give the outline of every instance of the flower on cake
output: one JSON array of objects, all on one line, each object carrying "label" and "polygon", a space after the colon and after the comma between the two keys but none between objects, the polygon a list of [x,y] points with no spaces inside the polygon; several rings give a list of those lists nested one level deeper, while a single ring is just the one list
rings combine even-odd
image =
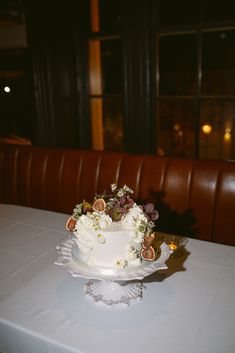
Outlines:
[{"label": "flower on cake", "polygon": [[106,240],[103,234],[99,233],[98,235],[97,233],[97,241],[101,244],[105,244],[106,242]]},{"label": "flower on cake", "polygon": [[127,228],[131,228],[135,230],[135,234],[136,234],[135,240],[138,244],[142,242],[145,235],[149,234],[150,231],[151,233],[151,227],[149,227],[147,218],[145,216],[142,211],[141,207],[139,207],[135,203],[124,218],[123,221],[123,226],[124,224]]},{"label": "flower on cake", "polygon": [[93,224],[90,218],[85,216],[86,215],[81,215],[77,220],[73,230],[76,235],[76,241],[79,247],[83,252],[87,252],[91,250],[93,247],[93,240],[90,234],[87,230],[88,229],[92,228]]},{"label": "flower on cake", "polygon": [[158,213],[153,204],[148,202],[146,205],[137,205],[131,197],[133,190],[126,185],[119,189],[116,184],[111,184],[111,194],[104,192],[100,195],[96,195],[94,202],[91,205],[88,201],[84,201],[76,206],[73,211],[73,219],[79,219],[82,215],[86,215],[90,218],[92,218],[93,223],[100,228],[104,227],[112,222],[124,222],[132,227],[136,223],[134,228],[138,228],[140,232],[149,232],[154,226],[154,221],[158,219]]},{"label": "flower on cake", "polygon": [[108,215],[104,213],[96,212],[90,213],[91,212],[87,213],[87,217],[90,218],[92,224],[92,228],[96,230],[104,229],[105,228],[112,223],[112,220],[109,215]]},{"label": "flower on cake", "polygon": [[141,260],[140,261],[139,255],[137,249],[135,249],[135,247],[131,245],[129,245],[126,250],[127,256],[127,260],[132,264],[136,265],[140,264]]},{"label": "flower on cake", "polygon": [[117,259],[115,262],[115,268],[117,269],[121,269],[126,267],[128,263],[125,259]]}]

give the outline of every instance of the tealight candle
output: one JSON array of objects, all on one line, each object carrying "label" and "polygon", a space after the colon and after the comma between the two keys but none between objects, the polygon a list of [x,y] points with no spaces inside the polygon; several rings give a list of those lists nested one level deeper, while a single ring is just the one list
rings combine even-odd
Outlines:
[{"label": "tealight candle", "polygon": [[177,249],[177,245],[174,243],[172,242],[169,244],[168,245],[170,249],[170,250],[175,251]]}]

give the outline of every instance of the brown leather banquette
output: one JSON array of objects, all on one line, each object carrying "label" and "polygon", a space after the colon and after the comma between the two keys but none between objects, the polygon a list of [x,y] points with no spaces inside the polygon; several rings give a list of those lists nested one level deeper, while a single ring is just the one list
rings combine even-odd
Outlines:
[{"label": "brown leather banquette", "polygon": [[59,149],[1,144],[0,149],[0,202],[45,209],[71,214],[75,205],[83,200],[92,201],[95,194],[110,189],[110,184],[115,182],[120,186],[126,184],[134,190],[134,198],[139,201],[151,201],[155,203],[160,215],[157,225],[157,230],[168,232],[231,245],[235,245],[235,162],[156,157],[148,155],[133,155],[121,153],[113,153],[85,150]]}]

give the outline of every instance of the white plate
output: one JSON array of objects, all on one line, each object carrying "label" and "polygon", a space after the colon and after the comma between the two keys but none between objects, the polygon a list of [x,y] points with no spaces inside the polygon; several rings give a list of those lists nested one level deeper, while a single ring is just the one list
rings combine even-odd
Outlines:
[{"label": "white plate", "polygon": [[105,268],[98,268],[90,266],[79,260],[75,255],[74,247],[77,247],[74,236],[68,236],[63,242],[57,245],[58,258],[55,264],[65,266],[72,275],[72,276],[77,277],[107,281],[123,281],[140,280],[153,273],[158,270],[167,269],[166,262],[170,255],[171,251],[166,243],[162,243],[160,247],[160,256],[154,262],[142,261],[141,265],[129,267],[122,269],[117,270],[113,269]]}]

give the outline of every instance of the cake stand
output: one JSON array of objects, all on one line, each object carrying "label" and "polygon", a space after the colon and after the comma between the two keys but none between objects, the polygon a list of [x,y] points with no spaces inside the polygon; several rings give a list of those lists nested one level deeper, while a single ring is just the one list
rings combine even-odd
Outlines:
[{"label": "cake stand", "polygon": [[76,256],[77,250],[77,244],[76,244],[74,235],[69,235],[66,239],[57,245],[57,259],[55,263],[57,265],[62,265],[66,267],[73,277],[78,277],[90,280],[85,285],[85,292],[94,299],[95,302],[100,302],[104,304],[111,305],[124,304],[128,305],[132,302],[142,298],[144,286],[141,280],[158,270],[167,269],[166,262],[172,252],[169,248],[167,244],[163,242],[160,247],[158,258],[154,262],[142,261],[141,266],[134,266],[116,270],[108,268],[96,268],[88,265],[83,262]]}]

